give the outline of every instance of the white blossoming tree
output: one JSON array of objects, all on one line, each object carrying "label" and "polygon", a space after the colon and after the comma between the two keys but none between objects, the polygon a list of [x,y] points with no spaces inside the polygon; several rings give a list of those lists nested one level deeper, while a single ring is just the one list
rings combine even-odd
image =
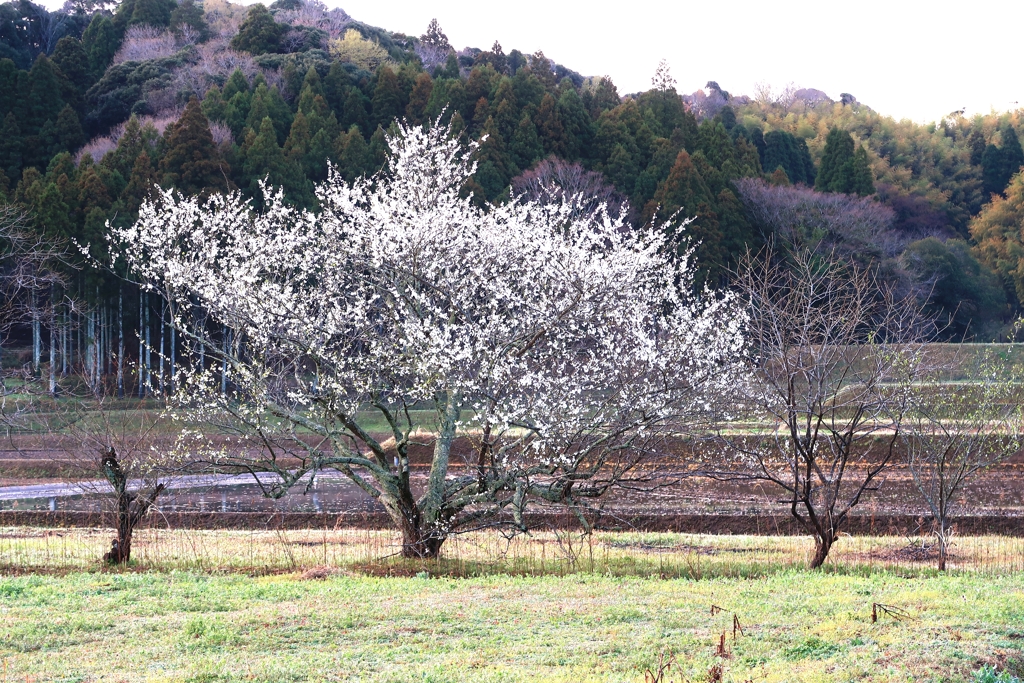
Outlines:
[{"label": "white blossoming tree", "polygon": [[[580,509],[618,483],[646,476],[637,465],[665,437],[714,414],[717,398],[737,385],[742,349],[743,308],[730,296],[689,297],[692,265],[668,258],[658,233],[637,234],[603,210],[580,215],[570,200],[551,206],[523,200],[483,211],[459,193],[474,169],[467,150],[441,125],[427,130],[400,126],[390,142],[390,164],[380,176],[347,184],[335,173],[318,189],[319,213],[293,209],[272,191],[261,213],[237,195],[187,199],[165,191],[143,207],[134,227],[111,230],[114,248],[145,283],[171,301],[176,327],[188,341],[191,363],[181,372],[177,402],[190,419],[233,429],[245,442],[210,457],[215,466],[279,475],[264,491],[274,497],[330,468],[342,473],[385,508],[403,534],[404,556],[434,557],[450,533],[493,523],[524,529],[523,510],[534,500]],[[410,454],[429,451],[429,476],[410,476]]]}]

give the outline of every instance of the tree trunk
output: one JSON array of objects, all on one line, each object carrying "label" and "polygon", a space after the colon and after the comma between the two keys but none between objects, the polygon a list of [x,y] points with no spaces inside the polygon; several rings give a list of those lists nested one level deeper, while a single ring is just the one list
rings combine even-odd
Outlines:
[{"label": "tree trunk", "polygon": [[37,292],[33,289],[31,293],[32,331],[33,339],[32,370],[33,376],[37,377],[40,375],[41,353],[41,339],[38,301]]},{"label": "tree trunk", "polygon": [[836,534],[832,531],[825,531],[815,535],[815,553],[808,568],[815,569],[821,567],[824,563],[836,539]]},{"label": "tree trunk", "polygon": [[144,302],[143,310],[144,314],[145,354],[145,375],[144,392],[147,397],[152,392],[151,351],[152,347],[151,342],[150,313],[148,299],[148,292],[143,294]]},{"label": "tree trunk", "polygon": [[62,377],[68,376],[69,363],[68,356],[70,329],[70,313],[66,310],[63,315],[63,323],[61,331],[61,373]]},{"label": "tree trunk", "polygon": [[158,368],[159,378],[158,383],[160,395],[162,396],[166,395],[165,376],[165,339],[166,335],[165,328],[165,304],[161,300],[160,325],[159,360]]},{"label": "tree trunk", "polygon": [[169,361],[170,365],[169,388],[169,393],[173,395],[176,388],[175,384],[176,378],[176,330],[173,324],[170,325],[170,350]]},{"label": "tree trunk", "polygon": [[402,554],[403,558],[424,559],[433,559],[438,557],[442,545],[446,539],[446,535],[436,529],[425,533],[423,529],[406,526],[403,530],[403,539]]},{"label": "tree trunk", "polygon": [[123,322],[123,289],[119,287],[118,310],[117,316],[118,340],[117,365],[117,395],[121,400],[125,397],[124,374],[124,354],[125,350]]},{"label": "tree trunk", "polygon": [[95,324],[93,310],[86,311],[86,340],[85,345],[84,368],[85,376],[90,387],[95,395],[96,389],[94,379],[95,372],[94,365],[96,355],[94,350],[95,338]]},{"label": "tree trunk", "polygon": [[225,324],[223,327],[222,352],[221,383],[221,394],[226,396],[227,390],[227,380],[228,362],[227,360],[229,348],[229,329]]},{"label": "tree trunk", "polygon": [[447,536],[446,530],[426,525],[410,491],[403,486],[399,500],[389,499],[382,496],[381,501],[395,524],[402,531],[402,556],[406,558],[419,559],[431,559],[437,557]]},{"label": "tree trunk", "polygon": [[142,290],[138,290],[138,397],[141,398],[144,391],[145,374],[142,369],[142,355],[145,351],[145,334],[142,330]]},{"label": "tree trunk", "polygon": [[57,335],[55,292],[53,285],[51,288],[51,302],[49,326],[49,368],[48,373],[49,377],[48,386],[50,396],[56,396],[57,392],[56,375],[56,364],[57,360],[56,355]]},{"label": "tree trunk", "polygon": [[940,519],[938,522],[937,536],[939,557],[938,558],[938,571],[945,571],[947,563],[948,551],[947,525],[944,519]]},{"label": "tree trunk", "polygon": [[115,450],[111,447],[101,460],[101,468],[106,478],[114,489],[117,521],[116,526],[116,536],[112,543],[110,551],[103,556],[103,560],[110,564],[124,564],[130,561],[132,536],[135,527],[147,513],[164,489],[164,484],[158,484],[148,496],[142,496],[127,491],[128,480],[118,461]]}]

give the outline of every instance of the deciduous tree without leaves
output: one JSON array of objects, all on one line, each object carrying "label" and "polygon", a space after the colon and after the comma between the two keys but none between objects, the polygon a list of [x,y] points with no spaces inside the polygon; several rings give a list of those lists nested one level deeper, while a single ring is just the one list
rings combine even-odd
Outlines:
[{"label": "deciduous tree without leaves", "polygon": [[814,537],[816,548],[810,567],[821,567],[847,518],[896,456],[913,386],[923,370],[923,343],[928,327],[912,298],[901,298],[871,273],[826,254],[803,250],[791,253],[789,263],[753,258],[742,268],[736,285],[751,305],[747,332],[751,349],[750,395],[743,420],[750,427],[722,431],[722,440],[737,459],[731,471],[717,472],[714,476],[766,481],[778,487],[794,518]]}]

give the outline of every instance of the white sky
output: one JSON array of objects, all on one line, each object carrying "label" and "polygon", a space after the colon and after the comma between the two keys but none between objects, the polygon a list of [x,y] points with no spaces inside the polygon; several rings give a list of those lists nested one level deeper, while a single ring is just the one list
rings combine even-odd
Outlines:
[{"label": "white sky", "polygon": [[780,88],[788,83],[821,89],[835,100],[845,91],[882,114],[926,123],[965,106],[969,113],[1016,109],[1018,99],[1024,104],[1024,79],[1019,66],[1024,3],[1005,0],[960,3],[895,0],[861,0],[841,3],[822,0],[731,1],[697,1],[563,2],[556,0],[516,0],[512,2],[482,2],[478,0],[325,0],[332,6],[340,6],[355,19],[390,30],[419,36],[435,16],[454,47],[490,48],[496,38],[507,52],[514,48],[529,53],[541,48],[548,57],[584,75],[609,75],[622,94],[647,89],[659,59],[668,59],[680,92],[691,93],[713,79],[732,94],[750,94],[759,80]]}]

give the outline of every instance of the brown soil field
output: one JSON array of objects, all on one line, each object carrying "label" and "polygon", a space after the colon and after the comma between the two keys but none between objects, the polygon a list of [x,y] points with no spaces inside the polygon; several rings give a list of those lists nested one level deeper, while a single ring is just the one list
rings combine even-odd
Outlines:
[{"label": "brown soil field", "polygon": [[[667,475],[662,486],[650,491],[618,491],[602,499],[594,519],[599,527],[676,531],[701,531],[725,533],[797,533],[781,490],[759,482],[713,480],[689,474],[699,456],[707,457],[705,446],[697,442],[681,440],[671,443],[649,466]],[[323,478],[311,496],[296,491],[275,502],[261,497],[255,486],[175,492],[161,499],[158,514],[152,515],[149,524],[169,524],[177,528],[297,526],[377,525],[387,523],[381,509],[343,478]],[[1024,454],[1018,454],[968,483],[958,519],[959,532],[1024,534]],[[0,445],[0,486],[17,486],[97,478],[97,454],[79,453],[56,437],[14,435]],[[906,467],[896,462],[883,475],[875,489],[866,493],[847,529],[848,533],[909,533],[930,527],[929,516]],[[45,501],[7,501],[0,508],[0,525],[28,524],[81,526],[98,522],[103,513],[102,500],[62,499],[56,510],[48,511]],[[421,445],[412,451],[414,480],[426,480],[430,449]],[[538,510],[532,521],[538,525],[567,524],[564,514]],[[453,461],[470,458],[472,445],[468,439],[457,440]],[[859,473],[854,467],[848,475],[856,480]]]}]

